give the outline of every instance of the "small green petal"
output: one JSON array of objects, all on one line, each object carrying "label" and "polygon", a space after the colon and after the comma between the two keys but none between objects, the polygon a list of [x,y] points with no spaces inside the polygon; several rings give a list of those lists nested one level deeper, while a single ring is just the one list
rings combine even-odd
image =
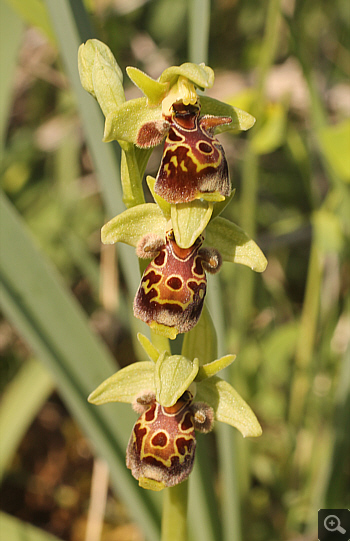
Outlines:
[{"label": "small green petal", "polygon": [[149,107],[147,103],[147,98],[136,98],[138,99],[129,100],[123,103],[117,110],[106,117],[104,136],[104,141],[109,142],[115,140],[122,140],[136,144],[138,133],[144,123],[162,120],[162,110],[161,105],[152,107]]},{"label": "small green petal", "polygon": [[205,244],[216,248],[220,253],[224,261],[228,261],[245,265],[257,272],[263,272],[267,265],[267,261],[262,251],[257,245],[240,227],[226,219],[218,217],[207,226],[206,233]]},{"label": "small green petal", "polygon": [[198,371],[198,359],[190,360],[181,355],[173,355],[163,352],[157,361],[155,371],[156,400],[162,405],[166,407],[173,406],[190,385],[194,379]]},{"label": "small green petal", "polygon": [[161,209],[166,219],[169,220],[171,216],[171,205],[161,197],[155,193],[154,188],[156,180],[155,178],[149,175],[148,175],[146,179],[149,188],[153,198]]},{"label": "small green petal", "polygon": [[206,403],[213,408],[216,420],[226,423],[238,429],[244,437],[256,437],[261,435],[262,431],[261,427],[254,413],[248,405],[232,386],[217,376],[214,376],[197,384],[197,388],[196,401],[201,401]]},{"label": "small green petal", "polygon": [[200,97],[201,109],[201,114],[204,115],[208,114],[216,116],[228,116],[232,118],[232,123],[219,126],[214,132],[217,134],[224,132],[236,133],[240,131],[245,131],[251,128],[255,123],[255,118],[247,112],[210,97],[202,96]]},{"label": "small green petal", "polygon": [[171,218],[176,242],[180,247],[185,249],[191,247],[204,230],[209,222],[213,211],[213,203],[206,201],[196,200],[189,203],[171,204]]},{"label": "small green petal", "polygon": [[135,247],[141,238],[148,233],[153,233],[163,238],[165,244],[165,231],[167,222],[158,206],[153,203],[146,203],[128,209],[115,217],[102,227],[101,234],[101,239],[104,244],[113,244],[117,242],[123,242]]},{"label": "small green petal", "polygon": [[163,99],[164,98],[169,87],[169,83],[162,83],[153,79],[146,74],[140,70],[134,67],[127,67],[126,70],[129,77],[132,81],[143,93],[148,99],[150,105],[160,104]]},{"label": "small green petal", "polygon": [[222,370],[231,364],[235,359],[237,355],[226,355],[226,356],[206,364],[200,367],[198,373],[196,377],[196,381],[201,381],[205,379],[214,376],[218,372]]},{"label": "small green petal", "polygon": [[136,396],[145,391],[155,392],[154,376],[155,364],[149,360],[145,362],[136,362],[120,370],[102,383],[101,385],[88,396],[88,401],[96,405],[100,405],[110,402],[121,402],[132,403]]},{"label": "small green petal", "polygon": [[159,82],[164,83],[170,83],[170,85],[174,84],[178,76],[182,76],[187,78],[198,87],[202,89],[206,89],[212,87],[214,83],[214,73],[212,69],[204,64],[185,63],[180,66],[173,66],[165,70],[158,79]]},{"label": "small green petal", "polygon": [[208,363],[217,356],[217,340],[215,328],[211,317],[206,305],[204,304],[201,316],[196,326],[185,334],[182,349],[182,355],[190,359],[197,357],[199,358],[199,364],[202,365]]},{"label": "small green petal", "polygon": [[151,360],[152,360],[155,364],[158,359],[160,355],[160,353],[158,350],[147,337],[140,333],[138,333],[137,336],[138,340],[140,343],[145,352]]}]

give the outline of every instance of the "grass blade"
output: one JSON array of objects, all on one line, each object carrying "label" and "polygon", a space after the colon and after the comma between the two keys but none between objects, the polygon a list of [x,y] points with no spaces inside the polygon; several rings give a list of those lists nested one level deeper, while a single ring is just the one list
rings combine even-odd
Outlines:
[{"label": "grass blade", "polygon": [[8,118],[11,110],[11,100],[13,96],[12,92],[13,76],[17,58],[17,54],[20,44],[24,25],[20,19],[12,9],[8,6],[4,0],[0,0],[0,79],[1,83],[0,90],[0,148],[3,147]]},{"label": "grass blade", "polygon": [[0,512],[0,519],[2,538],[7,541],[60,541],[57,537],[52,535],[37,528],[5,513]]},{"label": "grass blade", "polygon": [[[3,475],[6,467],[12,458],[22,438],[41,407],[53,389],[54,385],[51,377],[47,370],[36,359],[31,359],[26,362],[6,389],[2,399],[0,410],[0,432],[2,435],[0,461],[0,480]],[[35,392],[32,391],[35,386]]]},{"label": "grass blade", "polygon": [[153,541],[158,538],[159,530],[157,519],[159,515],[148,493],[141,491],[125,467],[125,447],[134,419],[131,409],[122,405],[97,407],[88,404],[86,398],[93,389],[116,369],[115,363],[105,347],[90,330],[86,319],[80,308],[61,283],[55,272],[42,257],[35,247],[16,213],[3,195],[0,199],[1,232],[0,236],[2,255],[0,264],[1,292],[1,301],[4,312],[17,328],[39,357],[49,368],[54,375],[61,395],[87,435],[92,439],[97,452],[105,457],[111,469],[111,478],[117,494],[124,500],[149,539]]},{"label": "grass blade", "polygon": [[[90,23],[85,8],[80,0],[68,1],[45,0],[57,38],[60,51],[77,105],[89,149],[91,153],[97,175],[100,183],[105,206],[107,213],[110,218],[122,212],[125,208],[122,202],[122,194],[120,178],[120,150],[116,142],[108,143],[103,143],[104,121],[99,105],[83,88],[79,78],[77,57],[80,44],[90,38],[96,37]],[[129,289],[133,294],[137,290],[140,278],[137,260],[133,249],[121,244],[118,247],[120,263]]]}]

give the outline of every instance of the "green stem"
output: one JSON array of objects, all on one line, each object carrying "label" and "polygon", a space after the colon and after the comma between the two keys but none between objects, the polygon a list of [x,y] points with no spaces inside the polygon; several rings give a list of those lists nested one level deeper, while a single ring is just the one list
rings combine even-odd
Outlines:
[{"label": "green stem", "polygon": [[145,203],[145,201],[142,186],[142,181],[136,157],[135,148],[132,143],[125,143],[124,141],[120,141],[119,143],[122,149],[121,166],[121,179],[123,194],[123,201],[126,207],[128,208]]},{"label": "green stem", "polygon": [[267,11],[265,29],[264,39],[262,44],[259,62],[259,72],[257,86],[257,107],[261,106],[261,98],[263,97],[266,78],[274,59],[278,43],[279,34],[278,29],[280,22],[280,8],[281,0],[270,0]]},{"label": "green stem", "polygon": [[300,323],[300,328],[295,356],[295,371],[291,389],[290,409],[289,413],[291,422],[299,424],[302,418],[306,399],[309,391],[311,380],[309,370],[312,354],[314,347],[318,318],[319,301],[322,275],[322,269],[319,250],[315,240],[313,240],[311,249],[306,288]]},{"label": "green stem", "polygon": [[161,541],[187,541],[187,513],[188,491],[188,479],[178,485],[165,489],[163,503],[162,525],[161,536]]},{"label": "green stem", "polygon": [[192,63],[200,63],[202,62],[207,63],[208,57],[209,28],[210,26],[210,0],[190,0],[189,5],[189,58]]},{"label": "green stem", "polygon": [[[265,28],[265,34],[261,48],[261,52],[259,62],[259,73],[256,87],[257,91],[256,100],[252,108],[252,113],[259,119],[263,111],[264,103],[263,103],[266,78],[274,58],[278,43],[278,27],[280,23],[280,0],[270,0],[268,7]],[[245,154],[242,173],[242,183],[240,224],[244,230],[253,237],[255,236],[259,169],[259,159],[252,149],[250,142],[255,135],[254,129],[248,136],[249,142]],[[253,275],[248,275],[244,269],[239,269],[237,294],[237,304],[240,308],[237,314],[238,319],[237,324],[239,331],[240,341],[244,340],[243,336],[251,313],[251,309],[255,279]]]}]

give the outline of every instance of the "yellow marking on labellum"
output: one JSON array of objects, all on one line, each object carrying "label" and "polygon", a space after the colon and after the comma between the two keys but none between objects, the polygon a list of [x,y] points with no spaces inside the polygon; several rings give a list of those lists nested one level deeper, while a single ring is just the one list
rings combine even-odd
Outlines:
[{"label": "yellow marking on labellum", "polygon": [[178,160],[176,155],[174,155],[170,160],[170,162],[172,162],[177,169],[178,166]]},{"label": "yellow marking on labellum", "polygon": [[167,236],[166,243],[159,251],[158,255],[149,263],[141,279],[141,283],[135,297],[134,304],[134,315],[153,327],[162,335],[163,326],[173,328],[178,332],[186,332],[195,325],[199,318],[203,305],[203,301],[206,290],[206,275],[202,264],[203,258],[199,250],[203,241],[202,237],[198,238],[194,245],[186,249],[181,248],[176,244],[171,231]]},{"label": "yellow marking on labellum", "polygon": [[[156,179],[155,192],[167,201],[174,204],[191,201],[203,195],[217,193],[224,197],[229,196],[231,189],[227,164],[223,148],[220,143],[212,134],[216,126],[231,122],[230,117],[221,117],[199,116],[199,106],[177,104],[173,106],[173,114],[167,117],[170,127],[165,140],[162,161]],[[216,194],[212,200],[217,200]]]},{"label": "yellow marking on labellum", "polygon": [[184,160],[182,160],[180,164],[181,169],[185,172],[189,171],[188,170],[188,169],[185,164]]},{"label": "yellow marking on labellum", "polygon": [[[177,457],[180,465],[184,463],[187,457],[192,455],[191,450],[195,438],[194,434],[193,415],[189,408],[190,401],[185,402],[180,399],[177,404],[181,403],[181,408],[172,412],[157,403],[153,404],[138,420],[135,424],[132,434],[132,444],[139,449],[138,454],[141,462],[147,462],[147,459],[154,459],[167,468],[170,468],[174,457]],[[180,440],[182,452],[179,451]]]},{"label": "yellow marking on labellum", "polygon": [[195,429],[207,433],[212,427],[213,412],[209,406],[192,403],[193,394],[187,390],[172,407],[164,407],[153,398],[149,401],[147,396],[149,406],[140,416],[134,425],[127,449],[126,463],[132,474],[139,482],[140,486],[154,490],[160,490],[165,487],[174,486],[188,478],[192,470],[195,456],[196,442]]}]

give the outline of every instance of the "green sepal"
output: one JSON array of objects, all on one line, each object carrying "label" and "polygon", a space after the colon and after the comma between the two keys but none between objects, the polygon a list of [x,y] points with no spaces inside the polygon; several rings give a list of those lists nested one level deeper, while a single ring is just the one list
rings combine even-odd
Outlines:
[{"label": "green sepal", "polygon": [[230,355],[230,354],[215,360],[199,367],[199,370],[196,377],[196,381],[200,382],[205,379],[209,378],[213,376],[218,372],[229,366],[235,359],[237,355]]},{"label": "green sepal", "polygon": [[266,269],[267,261],[263,253],[256,243],[237,225],[224,218],[218,217],[211,221],[206,230],[205,244],[209,246],[214,247],[219,251],[224,261],[228,261],[245,265],[257,272],[262,272]]},{"label": "green sepal", "polygon": [[191,247],[204,230],[209,222],[213,211],[213,203],[206,201],[196,200],[189,203],[171,204],[171,218],[176,242],[180,247],[185,249]]},{"label": "green sepal", "polygon": [[151,203],[146,203],[128,209],[115,217],[103,226],[101,232],[101,239],[104,244],[113,244],[117,242],[123,242],[135,247],[141,238],[148,233],[153,233],[163,238],[165,243],[166,220],[157,204]]},{"label": "green sepal", "polygon": [[136,144],[138,132],[145,123],[150,122],[156,122],[163,119],[161,105],[152,107],[147,106],[147,98],[138,98],[124,102],[117,110],[106,117],[104,135],[103,139],[105,143],[115,140],[122,140]]},{"label": "green sepal", "polygon": [[166,219],[169,220],[171,217],[171,205],[161,197],[155,193],[154,188],[156,182],[155,178],[149,175],[148,175],[146,179],[147,183],[148,186],[153,198],[158,205],[162,211]]},{"label": "green sepal", "polygon": [[163,406],[168,407],[173,406],[190,385],[196,376],[198,371],[198,358],[192,361],[181,355],[170,355],[166,352],[162,352],[156,363],[155,374],[156,400]]},{"label": "green sepal", "polygon": [[160,353],[158,350],[147,337],[140,333],[137,333],[137,338],[143,349],[149,358],[155,363],[156,363],[160,355]]},{"label": "green sepal", "polygon": [[155,364],[151,361],[143,361],[134,363],[120,370],[100,384],[88,397],[88,401],[96,405],[100,405],[110,402],[121,402],[132,403],[136,397],[144,391],[155,392],[154,376]]},{"label": "green sepal", "polygon": [[96,39],[91,39],[79,47],[78,56],[78,65],[80,77],[83,88],[95,97],[99,103],[105,116],[114,112],[121,104],[125,102],[125,96],[123,86],[123,74],[108,46]]},{"label": "green sepal", "polygon": [[199,321],[196,326],[186,333],[184,337],[181,354],[190,359],[197,357],[199,358],[199,365],[201,366],[210,362],[217,357],[217,338],[215,328],[208,309],[205,302]]},{"label": "green sepal", "polygon": [[201,110],[202,115],[226,116],[231,117],[232,123],[219,126],[215,129],[215,134],[217,134],[225,132],[236,133],[240,131],[245,131],[251,128],[255,123],[255,118],[247,112],[215,99],[205,96],[200,96]]},{"label": "green sepal", "polygon": [[169,87],[169,83],[162,83],[153,79],[146,74],[140,70],[134,67],[127,67],[126,70],[128,75],[131,80],[142,92],[148,99],[149,105],[155,105],[161,103],[166,94]]},{"label": "green sepal", "polygon": [[204,90],[212,87],[214,83],[214,71],[203,63],[201,64],[196,64],[188,62],[178,66],[172,66],[163,71],[162,75],[157,79],[161,83],[170,83],[171,87],[179,76],[182,76],[186,78],[199,88]]},{"label": "green sepal", "polygon": [[216,420],[226,423],[238,429],[244,437],[259,437],[262,433],[262,429],[255,415],[249,406],[231,385],[217,376],[213,376],[197,384],[196,402],[201,401],[206,403],[213,408]]}]

